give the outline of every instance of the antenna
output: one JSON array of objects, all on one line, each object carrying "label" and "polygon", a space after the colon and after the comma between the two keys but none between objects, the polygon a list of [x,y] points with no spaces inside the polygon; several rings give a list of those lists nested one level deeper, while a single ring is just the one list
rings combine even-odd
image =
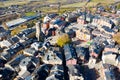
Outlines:
[{"label": "antenna", "polygon": [[60,12],[61,4],[62,3],[58,2],[58,12]]}]

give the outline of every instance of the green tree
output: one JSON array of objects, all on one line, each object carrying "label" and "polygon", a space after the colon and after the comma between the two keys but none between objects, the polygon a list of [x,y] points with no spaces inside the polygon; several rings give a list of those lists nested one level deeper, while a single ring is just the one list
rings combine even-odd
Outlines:
[{"label": "green tree", "polygon": [[120,2],[117,6],[117,9],[120,9]]},{"label": "green tree", "polygon": [[66,44],[71,42],[70,38],[69,38],[68,34],[64,34],[60,36],[57,41],[57,45],[61,47],[62,47]]},{"label": "green tree", "polygon": [[111,11],[110,7],[106,5],[105,7],[104,5],[105,10],[107,11]]}]

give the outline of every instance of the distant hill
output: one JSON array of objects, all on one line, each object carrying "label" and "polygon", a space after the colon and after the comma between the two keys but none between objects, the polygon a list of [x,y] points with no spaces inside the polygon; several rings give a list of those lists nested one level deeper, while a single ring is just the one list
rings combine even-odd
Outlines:
[{"label": "distant hill", "polygon": [[[0,0],[0,7],[8,6],[13,5],[23,5],[28,3],[32,1],[39,1],[36,3],[40,4],[47,3],[55,3],[60,2],[65,5],[63,6],[66,7],[80,7],[85,5],[86,4],[85,1],[89,1],[89,2],[88,6],[92,6],[98,4],[99,3],[107,5],[108,4],[114,3],[116,1],[120,1],[118,0]],[[34,4],[33,2],[32,4]],[[107,3],[106,4],[106,2],[107,2]]]},{"label": "distant hill", "polygon": [[9,0],[0,0],[0,2],[7,1]]}]

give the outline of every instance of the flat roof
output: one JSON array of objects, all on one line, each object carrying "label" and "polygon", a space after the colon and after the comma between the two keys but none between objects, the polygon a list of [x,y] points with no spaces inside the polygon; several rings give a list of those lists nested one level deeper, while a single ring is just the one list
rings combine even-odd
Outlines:
[{"label": "flat roof", "polygon": [[7,26],[10,27],[15,25],[20,24],[26,21],[26,19],[18,18],[20,19],[13,20],[6,23]]},{"label": "flat roof", "polygon": [[6,23],[6,24],[9,28],[15,26],[19,25],[25,22],[35,18],[38,16],[36,15],[37,16],[32,16],[20,18],[7,22]]}]

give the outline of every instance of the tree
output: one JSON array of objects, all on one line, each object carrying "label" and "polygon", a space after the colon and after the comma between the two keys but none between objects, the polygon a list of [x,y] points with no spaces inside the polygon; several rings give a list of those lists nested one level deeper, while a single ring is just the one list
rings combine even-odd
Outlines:
[{"label": "tree", "polygon": [[104,7],[106,11],[111,11],[110,7],[108,6],[106,6]]},{"label": "tree", "polygon": [[17,34],[23,30],[28,28],[27,27],[26,25],[21,25],[15,28],[11,31],[11,35],[13,36]]},{"label": "tree", "polygon": [[119,45],[120,43],[120,32],[119,32],[113,36],[113,40],[115,40]]},{"label": "tree", "polygon": [[33,21],[28,22],[30,23],[26,23],[26,24],[28,27],[29,28],[33,27],[35,24],[35,22]]},{"label": "tree", "polygon": [[8,30],[8,27],[5,22],[3,23],[2,24],[5,30]]},{"label": "tree", "polygon": [[64,51],[63,46],[68,43],[70,43],[71,40],[70,39],[68,35],[69,34],[64,34],[60,36],[59,37],[57,42],[57,46],[58,45],[61,47],[60,50],[62,54],[62,59],[63,57],[62,62],[62,63],[64,74],[64,80],[69,80],[68,71],[66,64],[65,54]]},{"label": "tree", "polygon": [[120,2],[117,6],[117,9],[120,9]]},{"label": "tree", "polygon": [[62,47],[66,44],[71,42],[70,38],[69,38],[68,34],[64,34],[60,36],[59,37],[57,41],[57,45],[61,47]]}]

